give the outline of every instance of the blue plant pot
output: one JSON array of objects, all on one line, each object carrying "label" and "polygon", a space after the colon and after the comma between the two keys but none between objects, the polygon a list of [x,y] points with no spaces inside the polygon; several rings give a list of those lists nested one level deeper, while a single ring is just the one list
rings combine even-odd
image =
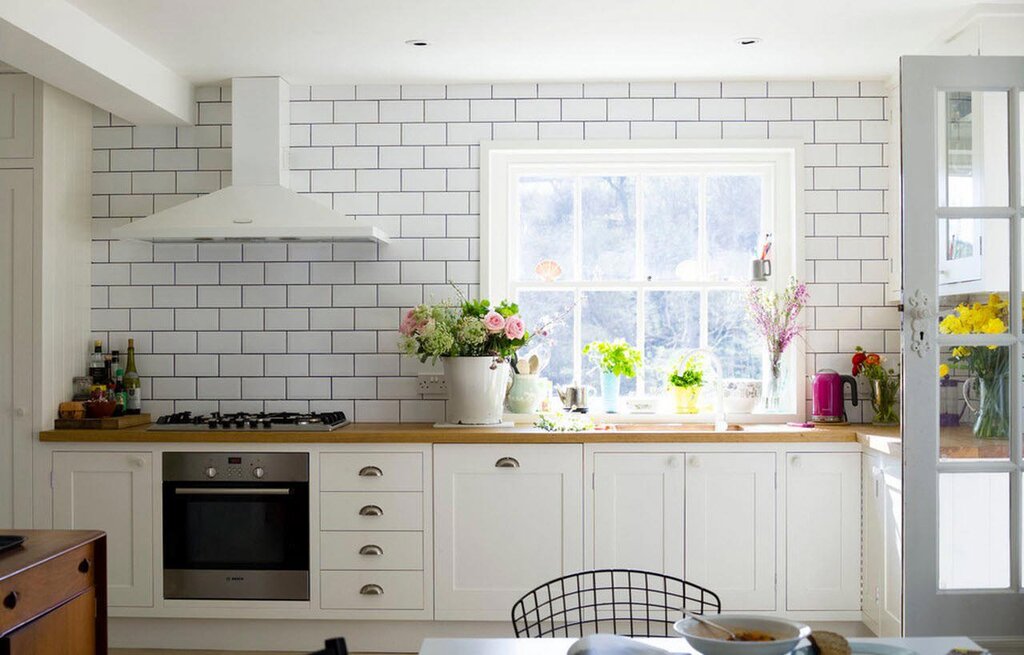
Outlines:
[{"label": "blue plant pot", "polygon": [[606,413],[618,413],[618,404],[620,392],[620,376],[606,372],[601,372],[601,386],[604,409]]}]

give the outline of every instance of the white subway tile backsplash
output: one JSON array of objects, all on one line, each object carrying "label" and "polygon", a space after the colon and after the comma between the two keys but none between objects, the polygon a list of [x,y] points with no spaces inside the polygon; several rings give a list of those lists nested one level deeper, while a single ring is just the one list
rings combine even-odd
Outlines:
[{"label": "white subway tile backsplash", "polygon": [[468,294],[480,293],[480,144],[483,140],[780,138],[804,141],[807,278],[813,295],[808,317],[809,367],[827,366],[846,359],[852,343],[889,351],[898,346],[898,315],[885,305],[888,172],[884,155],[888,136],[883,83],[828,81],[675,82],[337,86],[291,87],[291,187],[330,207],[386,229],[394,237],[390,246],[365,243],[140,244],[107,240],[110,226],[166,208],[229,183],[230,163],[229,88],[201,88],[200,126],[177,128],[132,127],[99,111],[94,122],[93,330],[110,341],[135,336],[144,368],[147,409],[343,409],[357,420],[443,420],[444,401],[422,400],[415,392],[415,375],[423,366],[398,355],[396,324],[409,305],[455,298],[452,281]]}]

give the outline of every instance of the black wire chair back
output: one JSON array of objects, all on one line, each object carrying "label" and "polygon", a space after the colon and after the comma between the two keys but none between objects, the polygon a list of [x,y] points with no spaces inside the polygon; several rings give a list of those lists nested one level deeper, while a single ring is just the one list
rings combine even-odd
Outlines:
[{"label": "black wire chair back", "polygon": [[579,637],[600,632],[632,637],[664,637],[675,636],[672,625],[683,616],[680,607],[696,613],[720,613],[721,601],[714,592],[676,577],[648,571],[624,569],[600,569],[570,574],[541,585],[521,597],[512,608],[512,620],[516,637]]}]

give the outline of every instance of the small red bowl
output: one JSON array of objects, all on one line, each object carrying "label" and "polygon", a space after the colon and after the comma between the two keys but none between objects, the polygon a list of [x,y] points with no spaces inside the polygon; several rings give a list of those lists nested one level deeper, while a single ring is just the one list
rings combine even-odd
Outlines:
[{"label": "small red bowl", "polygon": [[85,403],[86,418],[107,418],[113,415],[117,406],[116,403],[108,400],[93,400]]}]

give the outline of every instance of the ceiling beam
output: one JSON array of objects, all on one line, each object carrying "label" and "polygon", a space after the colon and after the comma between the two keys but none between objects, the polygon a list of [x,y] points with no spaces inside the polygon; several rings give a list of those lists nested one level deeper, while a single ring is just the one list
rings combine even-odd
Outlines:
[{"label": "ceiling beam", "polygon": [[0,60],[85,100],[134,124],[189,124],[194,122],[194,89],[192,84],[79,9],[62,0],[4,0],[0,5]]}]

